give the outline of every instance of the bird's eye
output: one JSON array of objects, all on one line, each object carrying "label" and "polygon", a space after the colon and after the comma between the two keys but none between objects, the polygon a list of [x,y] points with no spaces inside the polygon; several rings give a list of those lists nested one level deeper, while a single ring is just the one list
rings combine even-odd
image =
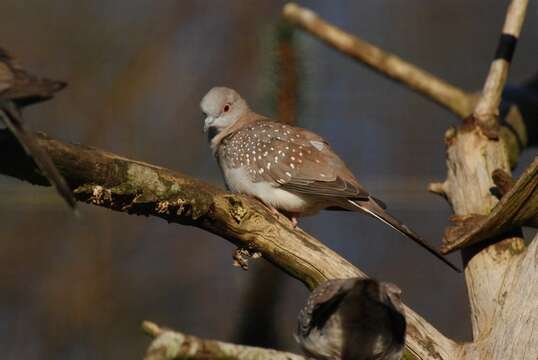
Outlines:
[{"label": "bird's eye", "polygon": [[224,112],[228,112],[230,109],[230,105],[228,104],[226,104],[223,109]]}]

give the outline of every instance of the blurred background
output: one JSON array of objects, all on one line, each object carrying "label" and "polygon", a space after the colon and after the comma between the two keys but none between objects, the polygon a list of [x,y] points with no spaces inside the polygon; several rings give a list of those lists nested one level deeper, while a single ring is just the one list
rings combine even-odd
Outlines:
[{"label": "blurred background", "polygon": [[[202,337],[299,351],[292,338],[298,312],[308,293],[304,286],[261,260],[251,261],[248,273],[232,266],[232,244],[196,228],[169,224],[159,219],[131,216],[80,203],[81,218],[75,218],[51,188],[41,188],[0,176],[0,353],[4,359],[96,359],[141,358],[150,340],[140,332],[140,322],[145,319]],[[29,127],[64,140],[102,148],[125,156],[182,171],[223,187],[222,180],[202,132],[202,115],[198,105],[203,94],[217,84],[236,88],[258,112],[274,116],[278,81],[277,30],[283,1],[238,1],[108,0],[76,1],[2,0],[0,4],[1,45],[11,51],[29,70],[70,83],[54,100],[28,109],[25,113]],[[428,182],[443,179],[446,173],[443,138],[444,130],[460,121],[435,104],[374,73],[299,30],[293,34],[298,90],[297,123],[326,137],[371,193],[384,200],[394,214],[438,246],[451,211],[445,201],[425,191]],[[465,89],[474,90],[481,88],[495,49],[508,1],[452,0],[433,1],[371,0],[363,1],[299,1],[333,23]],[[301,221],[299,225],[375,278],[399,284],[406,302],[448,336],[469,341],[471,332],[464,278],[406,239],[374,220],[349,213],[327,212]],[[538,6],[532,1],[510,75],[510,83],[521,83],[536,73],[538,54]],[[534,154],[528,150],[518,169],[524,168]],[[459,254],[449,257],[459,263]]]}]

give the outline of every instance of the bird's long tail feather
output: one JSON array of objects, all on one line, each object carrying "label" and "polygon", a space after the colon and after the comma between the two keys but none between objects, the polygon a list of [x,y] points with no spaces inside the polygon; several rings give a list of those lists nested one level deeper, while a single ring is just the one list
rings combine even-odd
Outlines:
[{"label": "bird's long tail feather", "polygon": [[356,208],[383,222],[402,234],[411,239],[457,272],[462,272],[459,268],[446,259],[446,258],[430,245],[422,239],[412,230],[388,213],[372,199],[367,201],[361,200],[348,200],[348,202]]},{"label": "bird's long tail feather", "polygon": [[56,189],[61,196],[72,209],[75,209],[76,203],[71,190],[66,181],[48,155],[39,145],[33,134],[26,130],[20,118],[20,113],[13,103],[6,104],[2,109],[4,113],[4,122],[6,126],[17,139],[27,153],[32,159],[49,181]]}]

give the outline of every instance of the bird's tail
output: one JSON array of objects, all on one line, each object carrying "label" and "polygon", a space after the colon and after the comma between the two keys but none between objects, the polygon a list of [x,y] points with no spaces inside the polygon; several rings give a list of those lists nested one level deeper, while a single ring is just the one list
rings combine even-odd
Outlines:
[{"label": "bird's tail", "polygon": [[349,203],[354,206],[354,208],[362,211],[369,215],[374,217],[383,222],[402,234],[411,239],[432,254],[456,271],[461,273],[461,270],[449,261],[441,254],[417,235],[414,231],[389,214],[377,203],[375,199],[370,198],[368,201],[362,200],[348,200]]}]

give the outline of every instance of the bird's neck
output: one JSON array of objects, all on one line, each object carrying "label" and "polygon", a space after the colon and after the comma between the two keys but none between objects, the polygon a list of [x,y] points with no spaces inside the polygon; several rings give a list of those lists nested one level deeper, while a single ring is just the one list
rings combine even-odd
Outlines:
[{"label": "bird's neck", "polygon": [[221,143],[225,138],[234,133],[246,125],[255,121],[263,118],[262,116],[255,113],[249,110],[248,112],[240,116],[238,120],[231,125],[223,129],[216,135],[212,138],[210,144],[213,154],[216,155],[219,147]]}]

